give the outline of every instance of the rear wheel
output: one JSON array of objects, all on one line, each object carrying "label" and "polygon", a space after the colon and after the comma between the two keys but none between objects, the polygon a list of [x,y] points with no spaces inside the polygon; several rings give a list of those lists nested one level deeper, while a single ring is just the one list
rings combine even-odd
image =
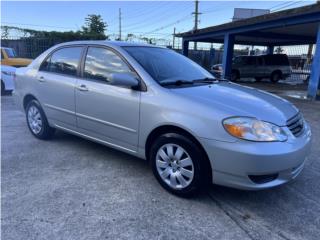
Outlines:
[{"label": "rear wheel", "polygon": [[236,70],[232,70],[231,77],[230,75],[230,80],[234,82],[240,79],[240,73]]},{"label": "rear wheel", "polygon": [[156,139],[151,148],[150,155],[150,159],[153,172],[158,181],[164,188],[170,192],[183,197],[188,197],[198,192],[202,187],[207,185],[208,181],[208,175],[206,171],[207,170],[205,166],[206,156],[200,148],[193,141],[186,137],[176,133],[168,133],[163,135],[162,135]]},{"label": "rear wheel", "polygon": [[2,80],[1,82],[1,95],[3,95],[7,92],[5,90],[5,86]]},{"label": "rear wheel", "polygon": [[271,82],[276,83],[282,78],[282,75],[280,71],[276,71],[272,73],[270,78]]},{"label": "rear wheel", "polygon": [[27,104],[26,111],[26,118],[28,126],[29,129],[34,136],[40,139],[48,139],[52,137],[55,131],[55,129],[50,127],[44,112],[41,107],[38,101],[34,100],[32,100]]}]

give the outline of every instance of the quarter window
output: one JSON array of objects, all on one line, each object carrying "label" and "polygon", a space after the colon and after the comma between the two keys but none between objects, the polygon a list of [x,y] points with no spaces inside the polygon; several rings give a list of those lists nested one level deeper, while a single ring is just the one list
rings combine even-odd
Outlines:
[{"label": "quarter window", "polygon": [[84,77],[88,79],[98,80],[103,81],[109,81],[110,74],[114,73],[118,73],[131,72],[129,68],[125,62],[117,55],[112,51],[104,48],[96,47],[89,47],[85,61],[84,73]]},{"label": "quarter window", "polygon": [[81,57],[82,47],[68,47],[66,48],[60,49],[54,52],[46,61],[41,64],[40,70],[48,71],[50,72],[68,75],[72,76],[76,76],[77,75],[77,71]]}]

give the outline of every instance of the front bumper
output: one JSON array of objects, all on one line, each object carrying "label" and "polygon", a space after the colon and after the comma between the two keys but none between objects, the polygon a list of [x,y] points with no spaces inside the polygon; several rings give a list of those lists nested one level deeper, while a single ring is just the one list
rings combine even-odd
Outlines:
[{"label": "front bumper", "polygon": [[[304,167],[304,163],[310,151],[311,143],[311,132],[307,123],[305,127],[303,134],[297,138],[292,135],[286,142],[253,142],[241,140],[231,143],[205,139],[200,139],[201,142],[209,157],[213,171],[212,174],[212,180],[214,184],[228,186],[240,189],[255,190],[268,188],[280,185],[289,181],[297,177]],[[275,176],[276,177],[259,183],[252,180],[251,176]]]}]

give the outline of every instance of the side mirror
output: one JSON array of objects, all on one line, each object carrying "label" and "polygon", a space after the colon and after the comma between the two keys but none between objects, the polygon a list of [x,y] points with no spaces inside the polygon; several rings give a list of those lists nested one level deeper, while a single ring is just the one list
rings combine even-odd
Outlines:
[{"label": "side mirror", "polygon": [[133,73],[112,73],[109,78],[110,85],[111,84],[116,86],[120,86],[135,89],[139,86],[139,82],[138,80]]}]

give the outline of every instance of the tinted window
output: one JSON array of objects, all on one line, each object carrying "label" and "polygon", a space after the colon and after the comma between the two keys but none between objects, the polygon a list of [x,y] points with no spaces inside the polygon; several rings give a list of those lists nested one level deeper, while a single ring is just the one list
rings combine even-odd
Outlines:
[{"label": "tinted window", "polygon": [[94,47],[89,47],[86,58],[85,62],[84,75],[85,78],[104,81],[108,81],[109,77],[111,73],[131,72],[127,65],[120,57],[110,50],[104,48]]},{"label": "tinted window", "polygon": [[244,60],[244,64],[249,65],[255,65],[256,63],[256,57],[245,57]]},{"label": "tinted window", "polygon": [[70,47],[66,48],[63,48],[54,52],[51,56],[50,58],[49,58],[41,65],[40,70],[45,70],[51,72],[57,73],[74,76],[77,74],[77,69],[79,65],[80,59],[81,57],[82,47]]},{"label": "tinted window", "polygon": [[268,55],[264,56],[266,65],[280,65],[282,66],[289,65],[289,61],[287,55],[281,54],[276,54],[272,55]]},{"label": "tinted window", "polygon": [[197,64],[184,56],[171,50],[162,48],[152,47],[123,47],[150,75],[155,80],[160,83],[163,81],[167,81],[182,80],[189,81],[206,78],[212,78],[212,75],[205,70]]},{"label": "tinted window", "polygon": [[259,66],[262,66],[263,64],[263,58],[262,57],[258,57],[257,60]]}]

